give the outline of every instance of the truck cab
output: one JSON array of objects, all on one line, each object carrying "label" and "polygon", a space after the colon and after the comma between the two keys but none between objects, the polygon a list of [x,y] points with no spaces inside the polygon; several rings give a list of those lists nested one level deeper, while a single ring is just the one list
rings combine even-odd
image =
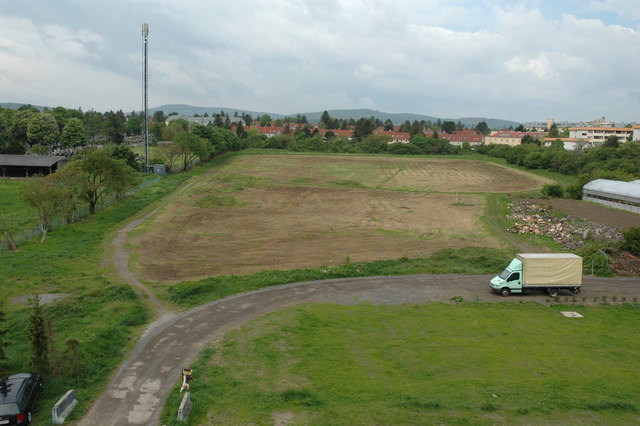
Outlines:
[{"label": "truck cab", "polygon": [[523,289],[522,280],[522,262],[516,258],[514,258],[505,270],[500,274],[494,277],[490,282],[491,289],[505,297],[512,293],[522,293]]}]

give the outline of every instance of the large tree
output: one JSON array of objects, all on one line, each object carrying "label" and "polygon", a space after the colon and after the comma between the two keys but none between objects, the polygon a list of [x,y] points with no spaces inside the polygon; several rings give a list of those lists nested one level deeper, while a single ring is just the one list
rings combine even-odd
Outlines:
[{"label": "large tree", "polygon": [[135,172],[122,160],[111,157],[109,152],[105,149],[88,148],[82,151],[78,158],[65,166],[82,171],[82,176],[81,181],[83,196],[89,204],[90,213],[95,213],[98,203],[104,200],[110,194],[116,194],[121,193],[133,185]]},{"label": "large tree", "polygon": [[360,118],[355,124],[353,132],[353,136],[356,141],[360,141],[369,135],[371,135],[375,129],[375,120],[372,116],[371,118]]},{"label": "large tree", "polygon": [[58,143],[60,136],[58,125],[54,117],[50,113],[44,112],[33,114],[29,120],[27,128],[27,136],[29,144],[32,145],[41,144],[39,145],[53,146]]},{"label": "large tree", "polygon": [[187,132],[182,132],[174,137],[172,147],[174,151],[182,161],[183,165],[183,170],[187,170],[190,165],[197,159],[204,160],[208,158],[210,152],[209,148],[208,141],[194,134]]},{"label": "large tree", "polygon": [[121,144],[124,140],[124,124],[126,120],[123,112],[120,110],[116,112],[110,111],[105,114],[105,119],[103,123],[103,130],[107,137],[108,141],[117,144]]},{"label": "large tree", "polygon": [[87,141],[86,129],[83,121],[77,118],[69,118],[66,123],[64,127],[60,139],[62,147],[77,147],[86,145]]},{"label": "large tree", "polygon": [[9,130],[9,142],[4,151],[10,154],[23,154],[29,143],[27,132],[30,119],[37,113],[30,109],[18,110],[13,117],[13,121]]},{"label": "large tree", "polygon": [[441,125],[441,130],[444,132],[448,134],[452,134],[455,132],[456,128],[456,123],[452,121],[443,121]]}]

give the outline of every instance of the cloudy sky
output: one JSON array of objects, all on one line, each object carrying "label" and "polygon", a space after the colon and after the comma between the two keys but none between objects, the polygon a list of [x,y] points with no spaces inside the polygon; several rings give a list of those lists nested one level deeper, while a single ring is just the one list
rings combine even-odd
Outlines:
[{"label": "cloudy sky", "polygon": [[542,0],[538,1],[470,0],[208,0],[102,0],[0,0],[0,102],[15,102],[99,110],[140,110],[142,105],[142,23],[149,23],[149,107],[173,103],[292,114],[330,109],[370,108],[386,112],[410,112],[442,117],[476,116],[524,121],[541,120],[589,120],[603,116],[615,121],[640,122],[640,0]]}]

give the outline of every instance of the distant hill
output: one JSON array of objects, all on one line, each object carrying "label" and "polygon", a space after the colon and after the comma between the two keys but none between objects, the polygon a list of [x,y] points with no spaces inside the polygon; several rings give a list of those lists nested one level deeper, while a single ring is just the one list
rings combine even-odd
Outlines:
[{"label": "distant hill", "polygon": [[[222,111],[232,117],[236,112],[239,114],[248,113],[254,118],[263,114],[268,114],[274,119],[297,116],[297,113],[285,115],[266,111],[255,111],[224,107],[204,107],[181,104],[168,104],[148,109],[151,115],[157,111],[162,111],[167,115],[174,112],[184,116],[202,115],[206,113],[210,116]],[[389,113],[368,109],[339,109],[337,110],[327,110],[331,117],[343,119],[355,119],[373,117],[383,122],[389,119],[397,126],[407,121],[426,121],[437,122],[438,117],[409,113]],[[516,127],[522,123],[512,121],[492,118],[474,117],[465,117],[461,118],[441,118],[441,120],[450,120],[456,122],[460,121],[466,127],[473,127],[484,120],[491,129],[496,129],[512,127]],[[319,122],[323,111],[299,113],[306,116],[308,121],[315,124]],[[0,103],[0,107],[18,110],[24,103]],[[44,110],[43,106],[31,105],[40,110]]]},{"label": "distant hill", "polygon": [[[0,107],[8,109],[17,110],[24,105],[28,105],[30,104],[20,103],[0,103]],[[36,105],[30,105],[42,111],[45,107]]]},{"label": "distant hill", "polygon": [[[296,116],[298,114],[281,114],[264,111],[255,111],[224,107],[205,107],[193,106],[182,104],[169,104],[150,108],[150,115],[159,110],[167,114],[175,112],[181,115],[192,116],[195,114],[203,115],[205,113],[212,115],[224,111],[225,114],[232,116],[237,112],[239,114],[247,113],[254,117],[264,114],[270,115],[274,120],[280,118]],[[367,109],[346,109],[342,110],[328,110],[330,117],[345,119],[353,118],[354,119],[373,117],[385,122],[388,118],[396,125],[400,125],[407,120],[411,121],[430,121],[435,123],[439,118],[436,117],[418,114],[406,113],[388,113]],[[440,120],[460,121],[464,125],[468,127],[475,127],[480,121],[485,121],[490,128],[507,128],[511,126],[516,127],[521,123],[507,120],[490,118],[476,117],[464,117],[462,118],[444,118]],[[300,113],[300,115],[305,115],[310,123],[318,123],[323,112],[324,111],[308,112]]]}]

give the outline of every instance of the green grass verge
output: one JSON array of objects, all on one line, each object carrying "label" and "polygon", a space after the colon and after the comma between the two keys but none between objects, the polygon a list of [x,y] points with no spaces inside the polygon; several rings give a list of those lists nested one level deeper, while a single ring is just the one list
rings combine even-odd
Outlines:
[{"label": "green grass verge", "polygon": [[[412,306],[394,306],[311,304],[287,308],[251,321],[240,329],[229,332],[222,341],[204,350],[193,365],[192,410],[188,424],[275,424],[280,417],[294,424],[602,424],[633,424],[638,422],[640,370],[640,340],[636,337],[640,314],[639,305],[586,307],[582,306],[546,306],[534,303],[462,303],[453,304],[435,303]],[[161,424],[173,425],[181,396],[178,382],[164,408]],[[559,310],[578,310],[585,318],[563,318]]]},{"label": "green grass verge", "polygon": [[0,235],[3,230],[1,221],[3,216],[6,223],[9,228],[11,233],[15,234],[32,228],[38,225],[38,216],[36,210],[29,207],[24,201],[21,196],[21,190],[26,180],[8,179],[0,179]]},{"label": "green grass verge", "polygon": [[[54,344],[60,363],[62,374],[45,373],[45,388],[34,414],[35,424],[49,424],[50,408],[66,391],[73,388],[80,403],[73,413],[71,420],[79,418],[102,390],[109,376],[121,361],[128,347],[150,316],[147,307],[129,286],[125,285],[100,264],[105,254],[104,240],[114,230],[121,227],[122,223],[174,190],[193,175],[203,173],[224,158],[211,163],[205,168],[196,168],[186,173],[168,176],[135,192],[119,202],[74,224],[65,226],[49,233],[45,242],[30,241],[22,244],[16,252],[2,252],[0,259],[2,277],[0,281],[1,309],[7,313],[7,321],[2,327],[8,331],[6,339],[9,343],[6,349],[7,359],[0,363],[0,369],[4,373],[28,371],[29,350],[26,330],[31,309],[23,303],[15,304],[11,302],[16,297],[47,293],[67,293],[67,297],[43,306],[45,317],[51,320]],[[64,375],[65,361],[62,355],[66,341],[71,338],[80,341],[81,360],[84,367],[79,377],[71,378]]]},{"label": "green grass verge", "polygon": [[436,274],[487,274],[500,272],[513,256],[513,251],[485,248],[470,247],[458,250],[448,249],[441,250],[429,257],[412,259],[404,258],[371,262],[351,262],[347,259],[344,264],[338,266],[278,271],[267,271],[244,275],[217,276],[195,281],[187,281],[169,286],[156,286],[161,297],[181,307],[193,307],[234,294],[286,283],[336,278],[375,276],[406,275],[423,273]]}]

